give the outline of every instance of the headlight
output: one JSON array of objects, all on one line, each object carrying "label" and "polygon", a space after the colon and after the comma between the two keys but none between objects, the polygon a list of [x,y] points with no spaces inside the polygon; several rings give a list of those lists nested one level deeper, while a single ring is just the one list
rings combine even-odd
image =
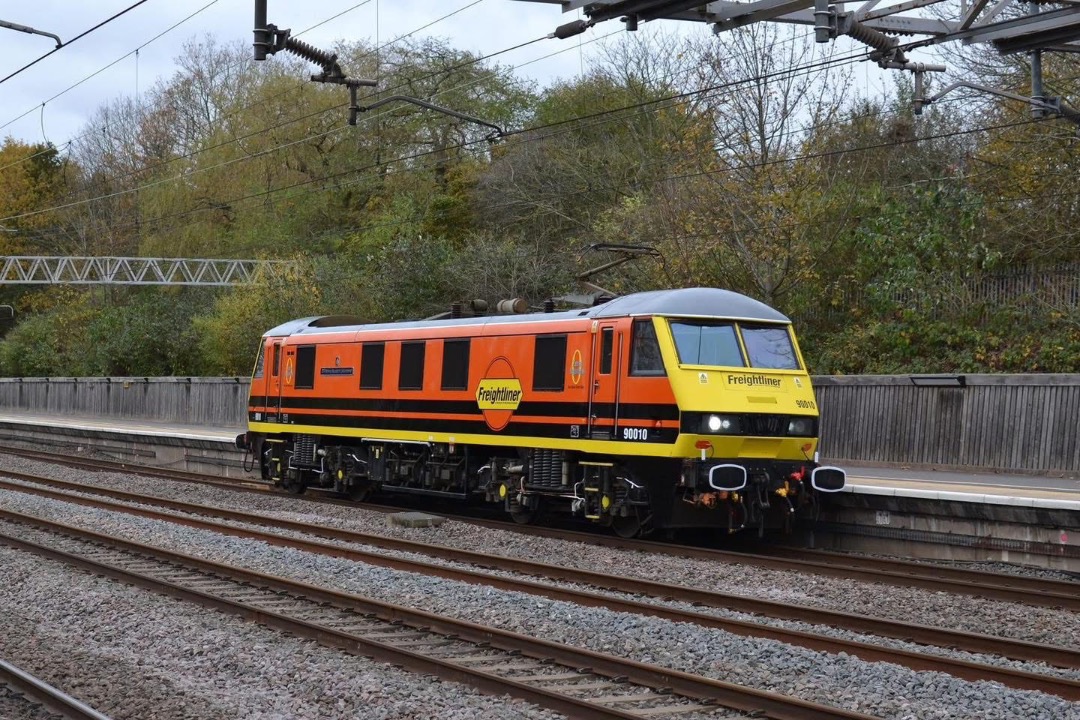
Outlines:
[{"label": "headlight", "polygon": [[812,437],[814,434],[814,422],[813,418],[805,417],[793,418],[789,421],[786,434],[789,436],[795,436]]},{"label": "headlight", "polygon": [[711,414],[705,418],[703,431],[718,434],[734,434],[739,432],[740,426],[737,416]]}]

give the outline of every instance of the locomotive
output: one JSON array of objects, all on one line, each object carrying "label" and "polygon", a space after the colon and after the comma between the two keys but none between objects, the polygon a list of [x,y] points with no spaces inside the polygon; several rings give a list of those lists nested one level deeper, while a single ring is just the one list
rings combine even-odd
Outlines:
[{"label": "locomotive", "polygon": [[495,315],[375,324],[337,316],[304,318],[282,324],[263,335],[251,383],[247,431],[236,443],[252,453],[263,477],[297,495],[309,487],[329,488],[360,501],[375,493],[408,493],[500,504],[518,523],[536,522],[544,512],[565,512],[608,527],[625,538],[676,528],[789,529],[795,518],[814,516],[820,494],[842,490],[845,471],[817,463],[818,406],[788,317],[747,296],[718,288],[685,288],[629,294],[583,309]]}]

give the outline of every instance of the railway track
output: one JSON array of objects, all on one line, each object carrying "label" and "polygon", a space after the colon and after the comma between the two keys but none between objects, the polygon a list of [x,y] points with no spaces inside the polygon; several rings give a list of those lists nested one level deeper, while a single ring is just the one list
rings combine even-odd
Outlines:
[{"label": "railway track", "polygon": [[97,711],[58,689],[10,663],[0,660],[0,717],[21,717],[28,718],[38,716],[45,720],[110,720],[107,716]]},{"label": "railway track", "polygon": [[[923,644],[1037,662],[1070,669],[1080,668],[1080,651],[1053,646],[777,602],[609,574],[605,574],[371,534],[312,525],[257,514],[183,502],[23,474],[19,479],[49,487],[32,487],[0,480],[1,488],[159,520],[379,566],[532,594],[584,605],[696,624],[745,636],[768,638],[818,651],[849,654],[868,661],[892,662],[919,671],[940,671],[968,680],[992,680],[1014,688],[1045,692],[1080,701],[1080,681],[956,659],[936,654],[907,651],[758,623],[730,619],[662,604],[672,601],[824,625]],[[371,546],[386,550],[421,554],[443,560],[542,578],[549,582],[542,583],[403,558],[201,519],[194,515]],[[554,581],[649,597],[646,601],[556,586]],[[92,493],[119,501],[115,502],[75,495],[71,492]],[[148,505],[186,514],[179,516],[144,507]],[[141,508],[119,503],[137,503]]]},{"label": "railway track", "polygon": [[675,717],[693,713],[698,717],[766,717],[778,720],[873,720],[870,716],[526,636],[203,559],[9,511],[0,511],[0,543],[133,585],[232,614],[342,650],[475,687],[485,692],[515,696],[576,718],[621,719]]},{"label": "railway track", "polygon": [[[901,587],[914,587],[933,591],[964,594],[1037,606],[1055,607],[1080,613],[1080,583],[990,572],[884,558],[875,558],[817,551],[774,548],[764,553],[750,553],[645,540],[628,540],[600,533],[527,525],[439,512],[446,517],[484,527],[589,544],[725,563],[737,563],[772,569],[874,582]],[[126,472],[143,476],[198,483],[257,493],[277,492],[271,484],[260,480],[219,478],[181,471],[95,460],[60,457],[34,451],[4,449],[5,453],[37,460],[97,471]],[[374,511],[395,512],[408,508],[404,506],[363,503],[361,507]],[[358,505],[325,495],[309,496],[303,501]]]}]

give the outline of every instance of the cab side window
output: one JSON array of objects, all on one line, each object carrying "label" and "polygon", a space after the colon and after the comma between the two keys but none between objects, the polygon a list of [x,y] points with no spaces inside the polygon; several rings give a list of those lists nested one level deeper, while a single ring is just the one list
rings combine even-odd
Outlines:
[{"label": "cab side window", "polygon": [[606,327],[601,329],[601,352],[599,373],[606,375],[612,373],[614,341],[614,329],[610,327]]},{"label": "cab side window", "polygon": [[630,376],[662,376],[666,374],[654,326],[651,319],[634,320],[632,331],[632,342],[630,364]]},{"label": "cab side window", "polygon": [[265,356],[265,345],[260,344],[255,368],[253,372],[253,379],[257,379],[262,378],[264,374]]}]

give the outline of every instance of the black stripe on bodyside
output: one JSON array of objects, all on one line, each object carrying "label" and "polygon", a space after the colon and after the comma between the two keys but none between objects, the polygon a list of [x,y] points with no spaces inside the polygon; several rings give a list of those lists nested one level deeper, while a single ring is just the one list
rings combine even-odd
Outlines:
[{"label": "black stripe on bodyside", "polygon": [[[481,411],[474,400],[419,400],[285,397],[281,399],[282,412],[294,410],[324,410],[478,415]],[[584,418],[588,412],[588,404],[584,402],[525,401],[514,412],[515,416],[570,418]],[[678,406],[674,404],[646,403],[619,403],[617,407],[620,419],[635,420],[679,420]],[[615,413],[615,403],[593,403],[593,415],[611,418]]]},{"label": "black stripe on bodyside", "polygon": [[[507,427],[498,432],[491,430],[483,420],[436,420],[419,418],[369,417],[349,417],[315,414],[290,415],[287,423],[278,422],[282,432],[287,432],[289,427],[294,424],[311,425],[332,428],[364,428],[422,432],[460,433],[521,438],[536,437],[570,439],[587,439],[585,425],[578,425],[580,436],[575,438],[571,435],[571,424],[548,424],[523,422],[512,419]],[[648,428],[648,439],[626,443],[630,445],[644,443],[670,444],[676,441],[678,433],[674,428],[657,429]],[[631,427],[633,423],[620,424],[620,434],[623,427]],[[249,420],[254,421],[254,413],[249,411]],[[593,438],[614,441],[619,438]]]},{"label": "black stripe on bodyside", "polygon": [[[584,417],[588,412],[588,404],[584,402],[544,402],[524,401],[515,412],[515,415],[554,417]],[[618,403],[617,408],[620,419],[637,420],[678,420],[680,416],[678,406],[674,404],[648,403]],[[597,416],[611,418],[615,413],[616,403],[593,403],[592,414]]]},{"label": "black stripe on bodyside", "polygon": [[427,413],[440,414],[473,414],[478,415],[480,411],[475,400],[460,401],[448,400],[406,400],[386,398],[370,399],[295,397],[281,397],[281,407],[283,412],[294,410],[320,410]]}]

